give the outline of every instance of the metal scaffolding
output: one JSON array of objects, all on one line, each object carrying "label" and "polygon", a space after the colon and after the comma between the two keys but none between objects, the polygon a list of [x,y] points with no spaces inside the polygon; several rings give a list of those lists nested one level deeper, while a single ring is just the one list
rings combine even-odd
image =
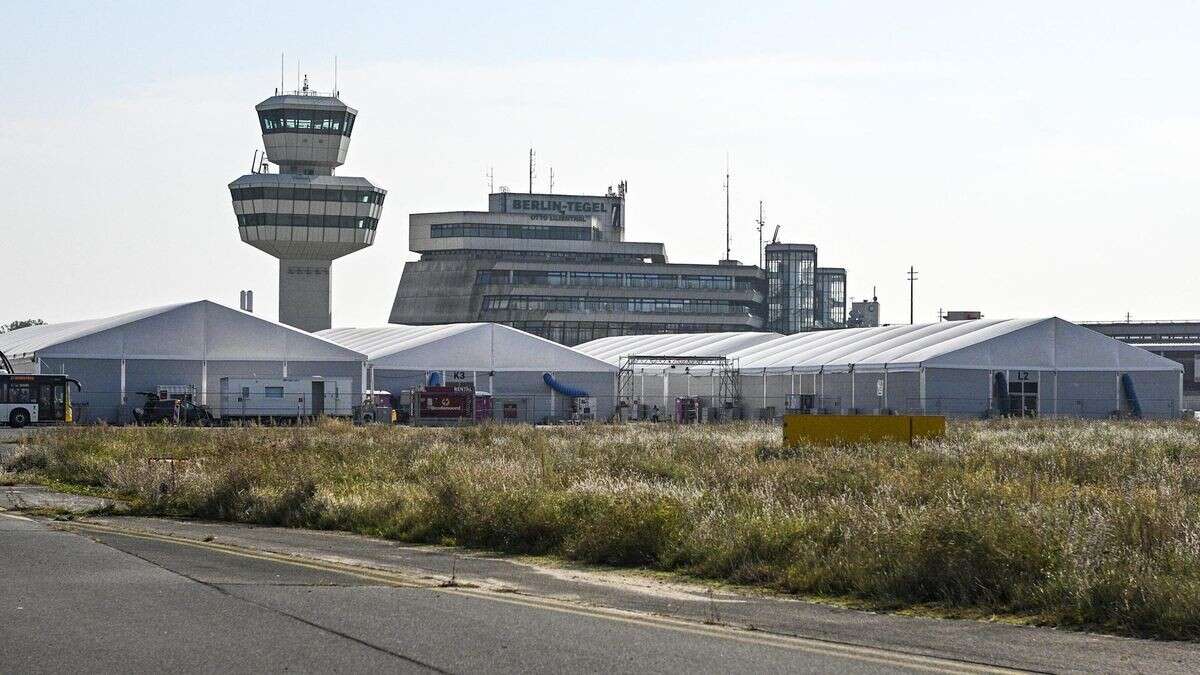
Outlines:
[{"label": "metal scaffolding", "polygon": [[[734,410],[740,410],[741,404],[739,359],[719,356],[683,356],[627,355],[620,357],[620,369],[618,375],[618,407],[627,407],[641,401],[642,397],[635,384],[635,377],[640,371],[643,377],[646,367],[661,367],[664,374],[679,374],[679,368],[690,377],[702,376],[712,378],[712,387],[709,394],[711,409],[730,411],[724,419],[732,418]],[[696,369],[707,369],[708,373],[699,373]]]}]

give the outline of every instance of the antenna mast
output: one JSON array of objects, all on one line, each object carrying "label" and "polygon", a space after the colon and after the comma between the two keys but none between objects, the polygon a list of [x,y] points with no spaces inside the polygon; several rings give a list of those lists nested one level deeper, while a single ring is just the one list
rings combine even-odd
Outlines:
[{"label": "antenna mast", "polygon": [[338,88],[338,58],[336,54],[334,57],[334,67],[333,78],[334,84],[333,89],[335,98],[339,95]]},{"label": "antenna mast", "polygon": [[725,217],[726,223],[726,249],[725,260],[731,260],[730,213],[730,180],[729,157],[727,152],[727,162],[724,185],[726,201]]},{"label": "antenna mast", "polygon": [[763,216],[763,203],[760,199],[759,206],[759,213],[757,221],[756,220],[759,239],[759,267],[762,268],[764,263],[763,258],[764,249],[763,244],[763,232],[765,224]]},{"label": "antenna mast", "polygon": [[910,325],[915,323],[914,318],[914,300],[915,282],[917,279],[917,272],[913,266],[910,266],[910,269],[908,273],[908,279],[910,283]]},{"label": "antenna mast", "polygon": [[488,179],[489,190],[489,194],[495,193],[494,184],[494,171],[493,167],[489,167],[488,172],[485,174]]},{"label": "antenna mast", "polygon": [[285,56],[284,52],[281,52],[281,68],[280,72],[281,76],[280,85],[279,92],[278,90],[279,95],[283,95],[285,86],[285,67],[284,60]]},{"label": "antenna mast", "polygon": [[553,194],[554,190],[554,171],[552,165],[549,168],[549,194]]},{"label": "antenna mast", "polygon": [[533,181],[535,177],[535,152],[533,148],[530,148],[529,153],[529,193],[533,194]]}]

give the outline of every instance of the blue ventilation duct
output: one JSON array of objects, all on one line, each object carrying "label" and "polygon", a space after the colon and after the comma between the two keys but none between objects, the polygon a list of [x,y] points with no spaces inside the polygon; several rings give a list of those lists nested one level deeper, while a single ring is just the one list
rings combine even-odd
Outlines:
[{"label": "blue ventilation duct", "polygon": [[1134,383],[1129,373],[1123,373],[1120,379],[1121,388],[1128,407],[1134,417],[1141,418],[1143,413],[1136,391]]},{"label": "blue ventilation duct", "polygon": [[543,374],[543,380],[547,386],[556,392],[564,396],[572,398],[581,397],[588,397],[588,392],[580,389],[568,386],[558,382],[551,373],[547,372]]},{"label": "blue ventilation duct", "polygon": [[428,378],[427,385],[433,387],[439,387],[443,385],[442,373],[439,371],[434,371],[429,373]]}]

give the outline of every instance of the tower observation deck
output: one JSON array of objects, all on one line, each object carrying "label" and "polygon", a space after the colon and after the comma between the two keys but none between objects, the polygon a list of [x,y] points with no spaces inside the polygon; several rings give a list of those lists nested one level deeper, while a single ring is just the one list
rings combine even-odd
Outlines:
[{"label": "tower observation deck", "polygon": [[[265,149],[263,166],[229,184],[241,240],[279,259],[279,321],[310,332],[331,328],[332,260],[372,245],[386,192],[365,178],[335,176],[335,170],[345,162],[358,111],[346,105],[335,94],[322,94],[309,90],[307,84],[299,91],[270,97],[256,106]],[[279,173],[269,173],[266,162],[276,165]]]}]

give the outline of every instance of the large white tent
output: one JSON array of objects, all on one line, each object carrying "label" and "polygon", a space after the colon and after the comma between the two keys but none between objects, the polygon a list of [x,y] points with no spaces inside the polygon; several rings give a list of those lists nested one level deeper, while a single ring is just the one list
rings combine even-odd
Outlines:
[{"label": "large white tent", "polygon": [[[1180,414],[1182,371],[1178,363],[1058,318],[981,320],[821,331],[782,336],[764,333],[747,334],[744,345],[688,334],[657,336],[657,341],[607,338],[578,346],[579,351],[601,355],[613,363],[628,355],[688,355],[692,346],[702,356],[724,356],[735,360],[740,370],[741,394],[748,414],[771,418],[787,407],[843,412],[921,412],[978,415],[1017,411],[1023,414],[1098,416],[1126,413],[1137,407],[1149,417],[1172,417]],[[711,388],[706,371],[682,373],[659,368],[629,375],[643,380],[635,390],[660,393],[664,407],[674,397]],[[664,378],[646,385],[645,378]]]},{"label": "large white tent", "polygon": [[620,366],[622,358],[629,355],[650,356],[725,356],[783,336],[777,333],[763,332],[721,332],[716,333],[615,336],[597,339],[574,347],[581,353],[599,359],[616,366]]},{"label": "large white tent", "polygon": [[491,323],[463,323],[438,325],[392,325],[368,328],[334,328],[319,332],[319,336],[368,355],[368,379],[373,388],[398,394],[426,383],[430,373],[438,372],[446,382],[458,380],[471,382],[477,389],[493,394],[497,418],[521,421],[560,419],[568,415],[570,401],[546,383],[545,374],[549,373],[555,382],[584,392],[596,399],[598,417],[607,417],[613,406],[616,367],[570,348],[507,326]]},{"label": "large white tent", "polygon": [[361,394],[366,355],[311,334],[206,300],[142,309],[110,317],[28,327],[0,335],[0,348],[20,371],[69,374],[79,380],[84,390],[75,397],[82,421],[126,421],[131,396],[140,391],[151,391],[159,385],[193,386],[202,403],[215,396],[222,377],[304,377],[309,376],[351,378],[355,398]]}]

